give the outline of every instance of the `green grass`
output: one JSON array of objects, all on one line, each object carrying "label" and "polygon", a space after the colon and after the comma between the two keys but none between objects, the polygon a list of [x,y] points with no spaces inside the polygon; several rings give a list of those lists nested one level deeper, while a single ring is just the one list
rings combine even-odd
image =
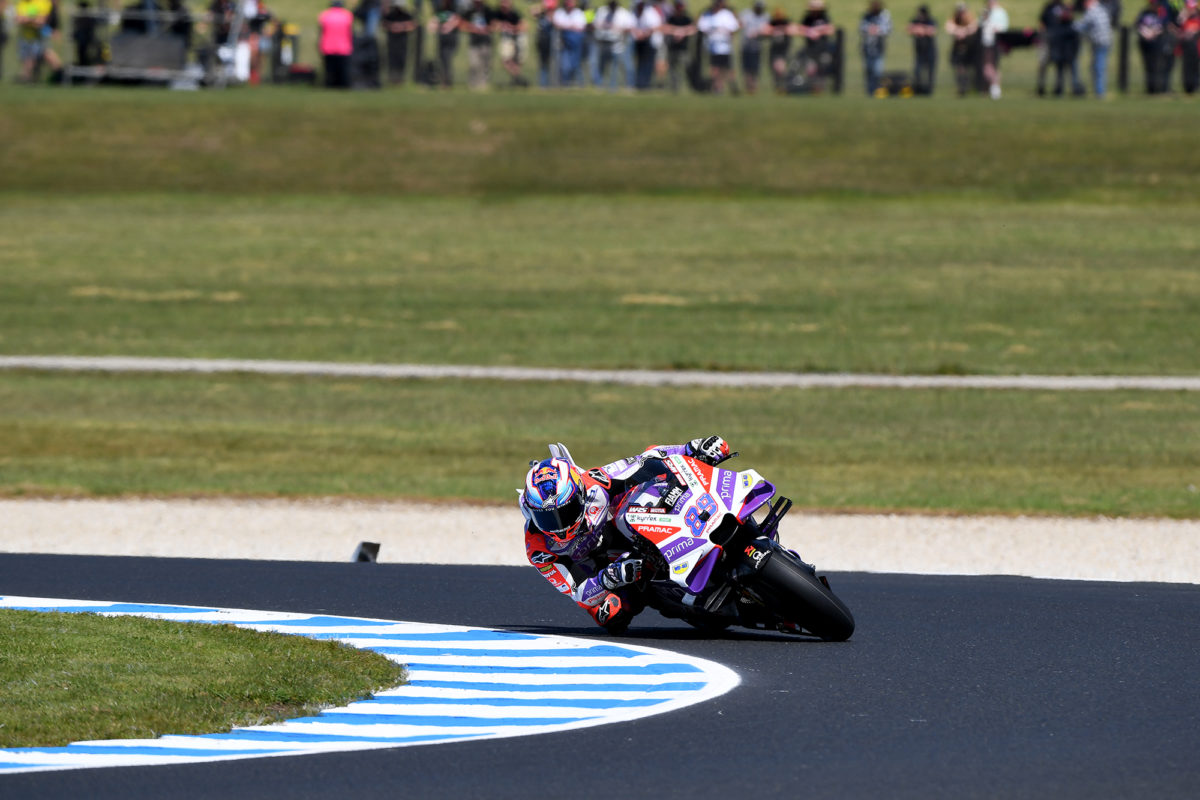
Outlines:
[{"label": "green grass", "polygon": [[1138,225],[1134,206],[1011,204],[941,201],[863,203],[775,199],[595,198],[514,198],[500,203],[472,199],[238,198],[156,196],[63,198],[34,195],[0,199],[7,269],[0,274],[0,352],[441,362],[559,366],[1002,373],[1195,373],[1200,340],[1200,241],[1194,206],[1155,209],[1153,226]]},{"label": "green grass", "polygon": [[405,668],[377,654],[328,641],[214,625],[86,614],[0,610],[0,741],[0,747],[61,746],[73,741],[154,737],[166,734],[211,733],[242,725],[264,724],[316,712],[320,708],[340,705],[402,682]]},{"label": "green grass", "polygon": [[1048,103],[1022,97],[999,103],[938,98],[928,102],[878,102],[859,97],[821,98],[798,104],[781,98],[625,97],[551,94],[482,96],[423,92],[338,94],[267,88],[244,92],[168,93],[105,89],[70,91],[14,87],[2,94],[0,172],[8,189],[68,193],[165,191],[186,193],[363,195],[704,194],[721,198],[750,195],[920,198],[936,195],[988,200],[1073,200],[1137,205],[1194,204],[1200,160],[1192,136],[1200,111],[1196,102]]},{"label": "green grass", "polygon": [[0,482],[8,495],[224,494],[455,497],[510,504],[529,459],[544,454],[547,441],[565,441],[583,464],[605,463],[655,443],[678,442],[715,430],[744,454],[735,467],[758,469],[804,508],[902,509],[1200,517],[1200,397],[1190,393],[1083,392],[667,389],[445,381],[383,381],[18,374],[0,375]]},{"label": "green grass", "polygon": [[[876,371],[900,373],[1195,373],[1200,289],[1195,103],[910,102],[872,103],[861,98],[753,99],[396,93],[339,95],[267,90],[219,93],[15,90],[3,93],[0,214],[0,351],[560,366]],[[805,507],[1197,515],[1196,401],[1191,395],[949,392],[632,390],[575,386],[20,375],[0,378],[0,489],[6,493],[332,494],[509,500],[525,461],[562,439],[590,463],[718,429]]]}]

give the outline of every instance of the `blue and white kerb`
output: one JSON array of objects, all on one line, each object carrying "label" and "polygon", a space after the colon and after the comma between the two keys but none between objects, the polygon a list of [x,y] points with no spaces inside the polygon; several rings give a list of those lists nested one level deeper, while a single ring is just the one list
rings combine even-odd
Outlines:
[{"label": "blue and white kerb", "polygon": [[454,626],[277,612],[0,596],[0,608],[138,616],[203,623],[233,624],[245,628],[336,640],[380,653],[408,666],[409,683],[351,705],[280,723],[205,735],[169,735],[156,739],[77,742],[66,746],[0,749],[0,773],[110,766],[165,764],[389,747],[537,734],[631,720],[673,710],[722,695],[738,684],[738,675],[720,664],[656,649],[563,637]]}]

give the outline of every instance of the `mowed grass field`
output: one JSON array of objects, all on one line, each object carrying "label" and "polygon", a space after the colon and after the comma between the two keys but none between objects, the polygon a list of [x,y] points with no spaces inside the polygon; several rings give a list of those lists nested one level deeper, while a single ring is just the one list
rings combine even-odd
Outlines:
[{"label": "mowed grass field", "polygon": [[[725,99],[399,93],[338,95],[270,90],[197,95],[33,90],[3,94],[0,213],[0,353],[160,355],[612,367],[880,371],[898,373],[1196,374],[1200,302],[1200,156],[1194,144],[1196,105],[1184,103],[1050,104],[1018,99],[1000,104],[937,98],[925,104],[822,98],[809,105]],[[536,384],[390,382],[216,377],[65,376],[0,374],[0,492],[10,495],[239,494],[462,498],[509,503],[527,462],[559,439],[589,464],[716,430],[803,507],[1200,516],[1200,399],[1185,393],[1122,393],[668,390]]]}]

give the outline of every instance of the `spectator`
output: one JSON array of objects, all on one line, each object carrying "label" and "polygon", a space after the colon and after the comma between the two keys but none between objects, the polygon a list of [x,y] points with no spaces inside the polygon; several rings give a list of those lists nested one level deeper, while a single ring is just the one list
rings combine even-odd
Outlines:
[{"label": "spectator", "polygon": [[825,0],[809,0],[806,12],[797,29],[797,33],[805,38],[805,69],[815,90],[819,89],[824,79],[834,73],[836,49],[835,38],[836,32],[826,7]]},{"label": "spectator", "polygon": [[769,29],[767,33],[769,40],[768,59],[776,93],[783,93],[786,89],[789,54],[793,28],[787,15],[783,8],[777,6],[772,12],[769,22]]},{"label": "spectator", "polygon": [[61,82],[63,77],[63,64],[54,46],[56,42],[60,37],[60,21],[58,0],[50,0],[50,9],[47,15],[45,24],[42,30],[43,45],[42,50],[42,60],[51,69],[51,82]]},{"label": "spectator", "polygon": [[498,8],[495,13],[495,25],[500,34],[500,57],[503,68],[509,76],[513,86],[528,87],[528,82],[522,74],[525,47],[526,25],[519,12],[513,7],[512,0],[500,0]]},{"label": "spectator", "polygon": [[752,6],[741,13],[740,22],[742,31],[741,52],[741,65],[743,81],[748,94],[756,93],[761,64],[762,40],[770,34],[770,19],[766,12],[764,0],[755,0]]},{"label": "spectator", "polygon": [[[168,27],[168,33],[183,40],[185,51],[190,51],[192,42],[193,20],[184,0],[168,0],[167,11],[170,16],[170,21]],[[260,5],[260,13],[268,13],[265,5]],[[85,7],[85,3],[81,3],[80,8]]]},{"label": "spectator", "polygon": [[462,17],[460,26],[468,35],[468,87],[475,91],[486,90],[490,84],[493,53],[493,43],[492,34],[495,17],[494,11],[482,0],[472,0],[469,10]]},{"label": "spectator", "polygon": [[1185,6],[1181,11],[1176,22],[1176,33],[1181,55],[1182,86],[1185,93],[1189,95],[1194,94],[1200,86],[1200,10],[1196,0],[1186,0]]},{"label": "spectator", "polygon": [[668,83],[672,93],[678,93],[682,83],[681,73],[687,56],[689,44],[697,30],[693,17],[689,14],[684,0],[674,0],[671,12],[666,18],[663,30],[668,62]]},{"label": "spectator", "polygon": [[884,63],[887,37],[891,31],[890,13],[883,6],[882,0],[871,0],[859,24],[859,31],[864,62],[864,73],[867,96],[874,96],[881,87],[881,79]]},{"label": "spectator", "polygon": [[404,84],[405,78],[410,36],[417,28],[416,19],[407,6],[407,0],[393,0],[382,19],[383,26],[386,33],[387,67],[388,82],[394,85]]},{"label": "spectator", "polygon": [[577,6],[577,0],[565,0],[564,5],[554,12],[553,23],[559,33],[561,42],[559,70],[560,84],[565,87],[581,83],[581,67],[584,38],[587,25],[586,14]]},{"label": "spectator", "polygon": [[213,32],[213,45],[215,50],[229,43],[232,25],[236,12],[233,0],[212,0],[209,9],[210,18]]},{"label": "spectator", "polygon": [[998,0],[986,0],[984,13],[980,23],[980,38],[982,50],[984,78],[988,86],[989,95],[995,100],[1001,98],[1001,77],[1000,64],[1001,50],[998,35],[1007,31],[1009,26],[1009,20],[1007,12],[1000,4]]},{"label": "spectator", "polygon": [[1120,30],[1120,20],[1122,9],[1122,5],[1121,0],[1101,0],[1101,4],[1109,15],[1110,27],[1113,32]]},{"label": "spectator", "polygon": [[1044,12],[1049,48],[1049,58],[1056,71],[1054,94],[1059,97],[1063,94],[1064,72],[1070,73],[1072,95],[1080,97],[1086,93],[1078,75],[1077,63],[1079,46],[1079,35],[1074,25],[1074,11],[1065,0],[1052,0]]},{"label": "spectator", "polygon": [[593,84],[600,87],[607,77],[610,91],[617,88],[617,67],[621,68],[623,85],[633,86],[634,80],[632,61],[632,54],[627,46],[627,37],[636,24],[636,19],[630,11],[620,6],[617,0],[609,0],[597,10],[593,23],[597,53],[596,64],[593,73]]},{"label": "spectator", "polygon": [[937,44],[936,39],[938,32],[937,21],[931,14],[928,5],[921,5],[910,22],[907,30],[913,39],[914,53],[914,64],[913,81],[915,94],[930,95],[934,92],[937,58]]},{"label": "spectator", "polygon": [[17,26],[20,67],[20,81],[31,82],[44,54],[44,40],[43,31],[51,9],[50,0],[18,0],[15,11],[15,21]]},{"label": "spectator", "polygon": [[455,8],[454,0],[442,0],[436,13],[429,23],[430,33],[436,33],[437,50],[440,72],[440,83],[443,88],[453,87],[453,64],[459,41],[459,31],[462,20]]},{"label": "spectator", "polygon": [[363,37],[376,37],[382,16],[381,0],[360,0],[354,11],[354,16],[361,23]]},{"label": "spectator", "polygon": [[1081,19],[1076,20],[1074,27],[1091,45],[1092,53],[1091,71],[1094,95],[1100,99],[1105,99],[1108,56],[1112,41],[1112,33],[1109,13],[1098,0],[1084,0],[1085,12]]},{"label": "spectator", "polygon": [[[249,71],[248,82],[252,85],[258,85],[260,81],[263,45],[269,53],[270,39],[263,34],[272,17],[266,5],[258,0],[244,0],[242,5],[244,21],[241,38],[249,55],[248,60]],[[181,0],[168,0],[169,8],[171,4],[177,7],[181,4]]]},{"label": "spectator", "polygon": [[[698,24],[698,31],[707,37],[713,93],[723,93],[726,82],[730,80],[731,70],[732,36],[739,30],[740,25],[734,13],[727,8],[726,0],[714,0],[713,4],[701,17]],[[736,84],[731,84],[731,89],[735,94],[737,90]]]},{"label": "spectator", "polygon": [[1147,6],[1141,11],[1136,20],[1139,47],[1142,58],[1145,76],[1147,94],[1160,94],[1168,91],[1170,73],[1173,66],[1173,55],[1174,45],[1169,28],[1170,18],[1169,7],[1158,0],[1148,0]]},{"label": "spectator", "polygon": [[633,8],[634,26],[631,32],[635,64],[635,87],[639,92],[650,89],[654,73],[658,50],[662,36],[660,29],[663,24],[663,18],[656,8],[643,0],[637,0]]},{"label": "spectator", "polygon": [[966,97],[978,58],[979,28],[978,23],[963,1],[955,6],[954,14],[945,24],[946,32],[953,38],[950,53],[950,62],[954,70],[957,93],[960,98]]},{"label": "spectator", "polygon": [[1036,92],[1038,96],[1045,96],[1045,80],[1046,74],[1052,62],[1050,37],[1055,18],[1055,9],[1061,0],[1046,0],[1039,14],[1038,26]]},{"label": "spectator", "polygon": [[553,45],[555,30],[553,23],[553,15],[557,7],[557,0],[545,0],[540,5],[536,5],[531,8],[531,13],[534,17],[536,29],[535,44],[538,54],[539,87],[547,88],[550,84],[550,77],[554,58]]},{"label": "spectator", "polygon": [[[73,18],[72,38],[75,46],[76,59],[75,64],[82,67],[89,67],[98,65],[102,63],[102,49],[96,33],[97,15],[91,9],[89,0],[80,0],[78,6],[79,12]],[[3,0],[0,0],[0,14],[3,8]]]},{"label": "spectator", "polygon": [[3,74],[4,52],[9,36],[7,28],[7,0],[0,0],[0,78]]},{"label": "spectator", "polygon": [[351,85],[351,64],[354,18],[352,13],[344,7],[342,0],[332,0],[328,8],[319,15],[318,22],[320,34],[319,47],[324,60],[325,85],[330,88],[349,89]]},{"label": "spectator", "polygon": [[578,0],[579,8],[583,11],[585,22],[584,34],[582,40],[580,59],[579,85],[584,86],[587,79],[594,77],[597,65],[597,50],[594,37],[594,24],[595,10],[590,7],[590,0]]}]

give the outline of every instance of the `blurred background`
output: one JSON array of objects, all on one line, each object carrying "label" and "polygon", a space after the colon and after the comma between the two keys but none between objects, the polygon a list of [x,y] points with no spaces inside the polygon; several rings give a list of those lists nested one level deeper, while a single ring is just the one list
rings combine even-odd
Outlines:
[{"label": "blurred background", "polygon": [[[833,1],[827,11],[845,30],[845,87],[776,94],[764,63],[759,93],[748,95],[733,46],[737,93],[538,88],[532,26],[521,87],[494,61],[488,91],[387,83],[380,92],[322,89],[315,22],[322,3],[272,3],[271,17],[299,27],[294,62],[316,68],[315,85],[292,79],[177,92],[146,78],[65,85],[16,83],[16,32],[11,23],[0,96],[0,353],[8,355],[119,355],[625,369],[883,373],[901,375],[1196,375],[1200,310],[1198,101],[1180,91],[1177,64],[1170,94],[1145,95],[1133,44],[1129,93],[1110,90],[1110,101],[1036,95],[1037,46],[1017,46],[1001,61],[1004,91],[998,102],[976,86],[958,98],[942,34],[933,96],[869,97],[863,87],[858,5]],[[1185,391],[665,388],[575,383],[70,373],[0,371],[0,494],[7,496],[350,496],[510,503],[528,461],[563,440],[581,462],[602,463],[656,444],[718,432],[803,508],[1200,517],[1200,397]],[[895,8],[886,69],[911,71],[913,8]],[[1011,3],[1011,29],[1036,28],[1040,5]],[[783,9],[793,22],[809,10],[793,3]],[[456,53],[465,82],[467,42]],[[940,27],[951,8],[932,8]]]}]

